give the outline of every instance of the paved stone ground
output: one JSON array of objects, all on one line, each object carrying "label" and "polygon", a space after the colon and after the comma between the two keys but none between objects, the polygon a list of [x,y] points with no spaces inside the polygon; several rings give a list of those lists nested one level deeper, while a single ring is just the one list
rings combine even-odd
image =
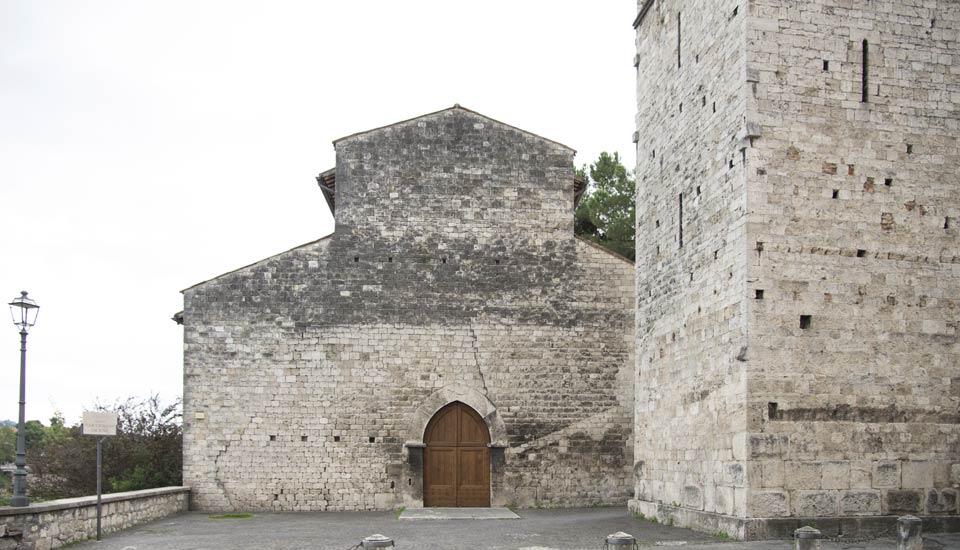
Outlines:
[{"label": "paved stone ground", "polygon": [[[102,542],[91,541],[70,547],[75,549],[122,550],[298,549],[307,550],[349,550],[369,534],[382,533],[395,539],[397,549],[516,550],[595,550],[602,548],[605,535],[622,530],[637,536],[642,547],[677,546],[691,550],[789,550],[794,546],[788,541],[741,542],[724,540],[692,531],[634,519],[622,508],[597,509],[519,510],[520,520],[488,520],[400,521],[393,512],[267,513],[244,519],[211,519],[206,513],[189,513],[168,518],[104,537]],[[897,545],[891,539],[857,543],[824,542],[824,550],[895,550]],[[960,549],[960,534],[930,536],[924,548],[929,550]]]}]

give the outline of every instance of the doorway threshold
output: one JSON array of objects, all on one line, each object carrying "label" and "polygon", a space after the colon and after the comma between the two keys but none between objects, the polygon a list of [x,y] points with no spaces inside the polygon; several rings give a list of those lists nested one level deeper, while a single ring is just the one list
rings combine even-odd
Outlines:
[{"label": "doorway threshold", "polygon": [[434,507],[430,508],[406,509],[399,515],[399,520],[461,520],[465,519],[474,520],[517,519],[522,519],[508,508],[480,508],[458,507]]}]

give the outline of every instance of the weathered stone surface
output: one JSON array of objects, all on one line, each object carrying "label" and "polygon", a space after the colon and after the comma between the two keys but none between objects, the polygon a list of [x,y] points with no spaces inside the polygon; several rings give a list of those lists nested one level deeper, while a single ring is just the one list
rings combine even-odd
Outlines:
[{"label": "weathered stone surface", "polygon": [[851,474],[850,463],[846,461],[832,461],[822,464],[822,478],[821,487],[824,489],[846,489],[850,487],[851,479]]},{"label": "weathered stone surface", "polygon": [[946,0],[869,2],[759,0],[722,6],[706,0],[664,0],[652,3],[638,23],[637,387],[634,456],[644,461],[641,499],[670,503],[669,483],[695,473],[719,495],[734,483],[724,468],[731,456],[746,465],[743,488],[751,495],[742,517],[765,517],[755,504],[757,490],[786,493],[791,517],[832,515],[857,516],[951,504],[941,490],[959,484],[955,466],[960,427],[956,405],[960,376],[956,296],[960,295],[960,239],[950,221],[960,214],[956,175],[960,170],[960,141],[956,113],[960,100],[956,55],[960,48],[960,4]]},{"label": "weathered stone surface", "polygon": [[896,461],[890,462],[883,461],[874,463],[873,472],[873,488],[894,488],[903,486],[901,482],[901,469],[900,462]]},{"label": "weathered stone surface", "polygon": [[804,517],[829,517],[836,516],[838,512],[838,493],[834,491],[796,491],[796,509],[797,515]]},{"label": "weathered stone surface", "polygon": [[902,468],[902,479],[901,486],[904,488],[913,488],[918,489],[934,486],[936,464],[931,462],[908,461],[903,463]]},{"label": "weathered stone surface", "polygon": [[945,513],[954,514],[958,513],[958,507],[957,490],[953,489],[927,489],[926,511],[930,514],[943,514]]},{"label": "weathered stone surface", "polygon": [[782,491],[768,491],[764,490],[760,491],[755,490],[750,492],[749,496],[750,502],[748,508],[748,515],[755,517],[782,517],[790,515],[790,510],[788,496],[786,492]]},{"label": "weathered stone surface", "polygon": [[885,492],[885,501],[884,512],[891,514],[900,514],[923,513],[923,496],[919,491],[903,490],[891,490]]},{"label": "weathered stone surface", "polygon": [[821,488],[823,473],[823,465],[816,462],[807,462],[785,461],[784,487],[791,489],[804,489],[808,490]]},{"label": "weathered stone surface", "polygon": [[457,107],[336,141],[336,230],[333,235],[189,288],[184,293],[184,480],[194,489],[194,507],[207,510],[360,510],[422,505],[422,457],[412,444],[422,443],[425,424],[440,407],[455,399],[467,403],[484,417],[498,450],[491,452],[493,505],[541,506],[623,504],[630,495],[633,462],[631,449],[634,265],[573,236],[573,152],[570,148]]},{"label": "weathered stone surface", "polygon": [[684,487],[683,498],[683,506],[699,510],[704,508],[704,498],[703,491],[697,486],[688,486],[690,485]]},{"label": "weathered stone surface", "polygon": [[840,503],[840,515],[877,515],[881,513],[881,500],[879,491],[846,491],[841,494]]},{"label": "weathered stone surface", "polygon": [[779,461],[767,461],[761,463],[762,481],[762,487],[775,487],[779,488],[784,486],[784,463]]}]

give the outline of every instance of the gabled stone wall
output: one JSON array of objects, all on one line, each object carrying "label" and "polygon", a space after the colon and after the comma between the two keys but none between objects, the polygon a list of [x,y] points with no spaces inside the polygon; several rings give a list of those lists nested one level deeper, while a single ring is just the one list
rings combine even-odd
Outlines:
[{"label": "gabled stone wall", "polygon": [[573,237],[573,150],[460,108],[456,108],[337,141],[337,230],[329,237],[185,290],[184,476],[197,508],[211,510],[351,510],[423,505],[418,444],[422,444],[424,403],[444,404],[455,397],[481,410],[489,425],[505,428],[493,450],[492,497],[493,505],[593,505],[622,503],[630,493],[632,389],[633,264]]}]

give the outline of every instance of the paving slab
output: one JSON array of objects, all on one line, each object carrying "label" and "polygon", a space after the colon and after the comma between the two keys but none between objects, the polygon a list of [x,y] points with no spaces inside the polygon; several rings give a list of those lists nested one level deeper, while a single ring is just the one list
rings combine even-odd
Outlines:
[{"label": "paving slab", "polygon": [[475,508],[465,507],[461,508],[439,507],[432,508],[404,509],[399,515],[398,519],[403,520],[478,520],[521,519],[516,513],[507,508]]},{"label": "paving slab", "polygon": [[[521,519],[508,521],[478,521],[462,519],[443,521],[401,521],[395,512],[338,512],[256,513],[251,517],[240,519],[214,519],[206,513],[194,512],[174,516],[105,536],[101,542],[90,541],[71,546],[71,550],[210,550],[219,549],[242,550],[348,550],[356,547],[364,537],[378,533],[394,539],[397,549],[480,550],[595,550],[602,548],[606,535],[620,531],[635,535],[640,548],[672,547],[689,550],[793,550],[793,541],[782,540],[751,542],[740,542],[634,518],[622,507],[554,510],[514,510]],[[896,541],[889,539],[871,541],[823,542],[823,550],[897,550]],[[923,547],[927,550],[960,550],[960,534],[930,534]]]}]

